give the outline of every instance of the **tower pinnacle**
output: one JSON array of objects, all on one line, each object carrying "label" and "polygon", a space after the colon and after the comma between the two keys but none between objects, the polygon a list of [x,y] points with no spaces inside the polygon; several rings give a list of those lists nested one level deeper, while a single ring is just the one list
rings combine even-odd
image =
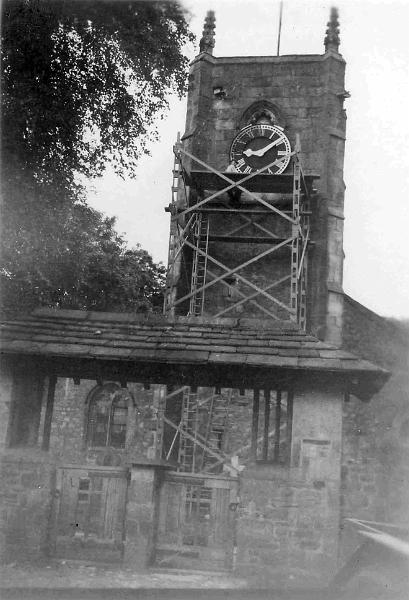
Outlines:
[{"label": "tower pinnacle", "polygon": [[331,49],[337,52],[339,47],[340,42],[339,31],[338,9],[335,7],[331,8],[329,23],[328,21],[327,26],[326,34],[324,42],[326,52]]},{"label": "tower pinnacle", "polygon": [[215,42],[214,34],[215,28],[215,24],[216,20],[214,11],[208,11],[205,19],[203,31],[202,36],[199,47],[201,52],[206,52],[212,55]]}]

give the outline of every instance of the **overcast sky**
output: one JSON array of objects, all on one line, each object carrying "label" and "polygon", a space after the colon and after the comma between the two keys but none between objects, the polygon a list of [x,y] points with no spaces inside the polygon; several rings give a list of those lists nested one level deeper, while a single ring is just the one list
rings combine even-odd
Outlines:
[{"label": "overcast sky", "polygon": [[[323,41],[331,4],[338,6],[340,14],[341,38],[340,51],[347,61],[346,86],[352,97],[345,102],[348,118],[344,180],[346,184],[344,249],[346,257],[344,268],[344,290],[355,299],[381,315],[409,318],[409,145],[409,44],[408,40],[409,4],[408,0],[342,0],[336,3],[319,2],[315,0],[284,0],[280,54],[319,54],[324,52]],[[169,216],[163,209],[171,200],[170,186],[173,161],[172,147],[178,131],[184,132],[186,100],[172,99],[168,117],[160,123],[160,141],[151,146],[151,156],[141,159],[135,179],[123,181],[109,172],[101,179],[91,183],[89,195],[90,204],[109,215],[117,215],[117,229],[124,234],[130,246],[140,243],[158,261],[167,262]],[[196,46],[186,49],[191,59],[196,55],[206,10],[213,9],[216,13],[216,37],[214,56],[276,55],[279,0],[185,0],[184,4],[191,12],[191,27],[198,37]]]}]

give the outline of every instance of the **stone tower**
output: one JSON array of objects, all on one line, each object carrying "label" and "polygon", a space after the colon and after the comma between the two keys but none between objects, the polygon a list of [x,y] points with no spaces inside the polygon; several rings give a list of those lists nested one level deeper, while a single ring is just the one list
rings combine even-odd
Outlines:
[{"label": "stone tower", "polygon": [[[335,344],[340,343],[340,316],[342,312],[343,215],[344,192],[343,169],[346,118],[343,103],[348,95],[344,88],[345,62],[339,52],[339,34],[337,9],[332,9],[325,38],[323,54],[305,55],[240,57],[213,57],[215,22],[214,12],[207,13],[199,54],[191,63],[185,131],[178,146],[181,151],[175,173],[180,175],[173,206],[167,310],[180,314],[193,314],[207,316],[274,318],[282,320],[299,320],[291,311],[292,289],[291,270],[306,271],[303,283],[304,328]],[[194,172],[213,169],[235,180],[242,179],[247,171],[237,176],[230,153],[233,140],[244,128],[257,125],[281,128],[297,155],[301,166],[301,180],[305,182],[306,202],[301,207],[301,225],[309,234],[300,240],[298,265],[291,264],[295,244],[288,240],[297,218],[291,204],[294,166],[292,160],[281,176],[264,174],[253,178],[245,188],[250,192],[230,190],[208,201],[202,201],[230,184],[210,171],[210,178]],[[182,210],[197,203],[201,206],[200,219],[188,223],[193,214]],[[274,211],[265,210],[265,203],[290,216],[293,222]],[[189,298],[195,285],[203,292]],[[280,247],[270,253],[271,241]],[[250,195],[258,193],[259,203]]]}]

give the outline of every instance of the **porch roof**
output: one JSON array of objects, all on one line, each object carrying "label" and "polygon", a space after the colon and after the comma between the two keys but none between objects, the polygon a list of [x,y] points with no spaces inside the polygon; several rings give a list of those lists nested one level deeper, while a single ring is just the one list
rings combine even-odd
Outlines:
[{"label": "porch roof", "polygon": [[40,308],[28,316],[1,323],[1,350],[3,354],[36,356],[54,358],[73,358],[77,360],[114,361],[124,363],[151,363],[173,365],[243,368],[273,369],[327,373],[337,373],[355,381],[359,387],[370,387],[372,393],[381,387],[388,375],[387,371],[350,353],[339,349],[299,330],[294,323],[249,319],[216,319],[201,317],[178,317],[171,319],[161,315],[94,312]]}]

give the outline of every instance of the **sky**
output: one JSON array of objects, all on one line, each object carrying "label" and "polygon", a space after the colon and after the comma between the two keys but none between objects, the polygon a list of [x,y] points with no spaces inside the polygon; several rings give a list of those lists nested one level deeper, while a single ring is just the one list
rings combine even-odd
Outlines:
[{"label": "sky", "polygon": [[[409,43],[408,39],[409,5],[408,0],[342,0],[330,3],[313,0],[284,0],[281,37],[280,54],[320,54],[324,52],[323,42],[331,4],[339,8],[341,37],[340,51],[347,63],[345,88],[352,96],[344,102],[347,113],[347,136],[344,175],[346,186],[344,244],[344,291],[355,299],[380,315],[409,319],[409,155]],[[165,119],[159,123],[160,140],[150,146],[150,156],[141,157],[134,179],[122,180],[108,169],[102,178],[89,182],[88,201],[92,206],[117,219],[117,229],[131,246],[139,244],[153,255],[154,260],[167,263],[169,216],[163,209],[171,202],[173,155],[172,148],[178,132],[184,133],[186,99],[171,98],[169,111]],[[280,0],[184,0],[183,4],[190,12],[190,25],[197,38],[196,44],[185,49],[191,59],[197,54],[206,10],[214,10],[216,14],[216,35],[215,56],[276,55]]]}]

